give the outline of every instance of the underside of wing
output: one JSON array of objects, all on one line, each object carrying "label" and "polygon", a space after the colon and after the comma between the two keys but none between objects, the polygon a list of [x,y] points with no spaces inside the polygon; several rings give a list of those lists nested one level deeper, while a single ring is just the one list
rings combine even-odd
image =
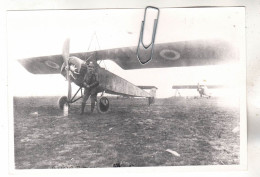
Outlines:
[{"label": "underside of wing", "polygon": [[100,85],[103,89],[107,93],[118,95],[132,96],[137,97],[152,97],[152,95],[131,83],[124,79],[102,68],[99,68],[98,73],[99,81]]},{"label": "underside of wing", "polygon": [[63,60],[61,55],[53,55],[49,56],[46,56],[30,58],[18,60],[21,64],[24,67],[30,72],[34,74],[59,74],[61,69],[62,63],[63,65]]},{"label": "underside of wing", "polygon": [[221,85],[207,85],[207,88],[212,89],[226,88],[227,88],[227,86]]},{"label": "underside of wing", "polygon": [[[98,60],[111,60],[118,64],[122,68],[127,70],[132,69],[158,68],[171,67],[192,66],[213,65],[230,63],[239,62],[239,54],[238,50],[229,43],[225,41],[219,40],[195,40],[193,41],[185,41],[168,43],[156,44],[154,46],[154,50],[152,60],[145,65],[141,64],[137,58],[136,52],[137,50],[137,46],[112,49],[95,51],[93,52],[87,52],[73,53],[69,56],[74,56],[79,58],[83,60],[87,60],[90,56]],[[29,72],[35,74],[56,74],[60,73],[60,69],[63,63],[62,55],[53,55],[49,56],[45,56],[18,60]],[[140,50],[140,56],[141,60],[147,60],[150,56],[151,50]]]},{"label": "underside of wing", "polygon": [[[197,89],[198,87],[198,85],[176,85],[171,87],[173,88],[171,89]],[[210,89],[213,89],[222,88],[225,86],[221,85],[207,85],[206,87]]]},{"label": "underside of wing", "polygon": [[[192,66],[212,65],[232,63],[239,61],[239,53],[237,49],[231,44],[225,41],[221,40],[196,40],[192,41],[184,41],[168,43],[156,44],[154,46],[154,51],[153,56],[151,61],[144,65],[141,64],[137,58],[136,52],[138,47],[128,47],[105,50],[102,50],[90,53],[77,53],[72,54],[80,58],[85,58],[88,56],[95,54],[95,58],[98,60],[111,60],[118,64],[122,68],[127,70],[130,69],[157,68],[171,67]],[[140,50],[140,56],[141,60],[147,60],[150,56],[151,50]]]},{"label": "underside of wing", "polygon": [[175,85],[177,86],[172,86],[172,89],[197,89],[197,85]]}]

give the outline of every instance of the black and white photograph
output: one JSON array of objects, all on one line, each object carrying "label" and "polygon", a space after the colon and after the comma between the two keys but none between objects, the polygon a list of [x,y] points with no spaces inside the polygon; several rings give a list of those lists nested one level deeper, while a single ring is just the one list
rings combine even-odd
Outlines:
[{"label": "black and white photograph", "polygon": [[41,10],[7,11],[7,38],[9,73],[9,90],[12,102],[11,109],[13,132],[10,132],[13,139],[13,165],[15,170],[26,169],[64,169],[162,167],[216,167],[238,168],[246,166],[246,98],[245,7],[203,7],[181,8],[159,8],[148,5],[146,8],[114,9],[58,10]]}]

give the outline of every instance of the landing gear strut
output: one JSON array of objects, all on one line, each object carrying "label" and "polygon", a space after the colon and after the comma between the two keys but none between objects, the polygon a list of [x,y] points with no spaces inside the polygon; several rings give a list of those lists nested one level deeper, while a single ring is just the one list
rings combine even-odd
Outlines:
[{"label": "landing gear strut", "polygon": [[[68,106],[69,107],[71,103],[73,103],[77,101],[83,97],[83,91],[82,89],[84,88],[80,87],[71,99],[69,100],[67,96],[63,96],[59,98],[58,103],[58,107],[62,110],[64,110],[64,106]],[[76,97],[79,91],[81,91],[81,96],[77,98]]]}]

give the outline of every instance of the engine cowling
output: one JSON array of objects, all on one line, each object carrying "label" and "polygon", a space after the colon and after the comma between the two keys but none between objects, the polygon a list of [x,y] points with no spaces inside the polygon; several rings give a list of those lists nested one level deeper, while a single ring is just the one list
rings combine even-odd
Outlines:
[{"label": "engine cowling", "polygon": [[[71,81],[75,83],[75,84],[79,86],[81,85],[86,72],[87,72],[87,67],[85,63],[82,59],[72,56],[69,58],[70,72],[70,77]],[[64,63],[61,70],[61,74],[66,78],[66,72]]]}]

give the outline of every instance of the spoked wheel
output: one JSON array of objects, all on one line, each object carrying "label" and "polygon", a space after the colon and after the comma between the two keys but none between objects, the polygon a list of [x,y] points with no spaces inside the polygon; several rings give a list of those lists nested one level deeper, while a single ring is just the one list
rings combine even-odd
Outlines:
[{"label": "spoked wheel", "polygon": [[97,102],[97,106],[99,114],[100,113],[104,113],[102,114],[109,112],[110,108],[109,110],[109,102],[108,98],[104,97],[101,97]]},{"label": "spoked wheel", "polygon": [[69,106],[68,101],[68,100],[67,96],[63,96],[59,98],[61,99],[58,100],[58,107],[62,110],[64,110],[64,106],[67,106],[65,105]]}]

